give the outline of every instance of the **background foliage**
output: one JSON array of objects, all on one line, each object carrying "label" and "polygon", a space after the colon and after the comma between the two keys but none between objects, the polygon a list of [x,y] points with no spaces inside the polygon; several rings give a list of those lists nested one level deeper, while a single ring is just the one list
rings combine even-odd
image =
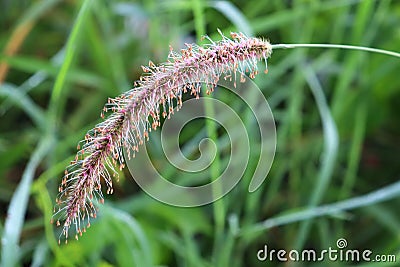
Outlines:
[{"label": "background foliage", "polygon": [[[69,240],[68,245],[57,246],[59,230],[50,224],[54,199],[65,167],[74,155],[77,142],[98,122],[101,109],[107,99],[129,89],[141,73],[140,64],[165,61],[171,45],[178,49],[185,42],[194,42],[204,33],[218,39],[217,28],[228,35],[231,30],[268,38],[273,43],[344,43],[400,51],[400,4],[398,0],[365,1],[349,0],[194,1],[172,0],[123,1],[59,0],[26,1],[1,0],[0,5],[0,117],[0,232],[2,236],[1,264],[9,266],[267,266],[256,259],[256,252],[266,244],[272,249],[314,248],[320,250],[336,246],[337,238],[347,238],[349,248],[370,249],[376,254],[396,254],[398,262],[400,244],[399,185],[400,119],[399,112],[400,98],[399,59],[370,53],[329,49],[275,50],[269,62],[270,74],[257,77],[255,81],[267,97],[276,119],[278,142],[276,157],[267,180],[259,190],[252,194],[247,193],[247,185],[257,162],[257,140],[253,144],[250,164],[241,183],[227,196],[212,205],[187,209],[168,206],[154,200],[138,189],[127,171],[122,174],[120,182],[115,184],[115,193],[107,198],[91,228],[79,241]],[[183,148],[206,136],[208,132],[185,129],[180,137]],[[324,262],[305,265],[341,266],[359,263]],[[222,146],[226,133],[220,130],[216,136],[217,146]],[[227,155],[221,152],[219,166],[210,169],[221,171]],[[178,176],[173,168],[165,167],[170,177]],[[242,118],[248,126],[253,124],[252,116]],[[396,266],[392,264],[370,263],[366,266]],[[194,129],[202,129],[205,121],[190,126]],[[240,107],[240,102],[227,99],[231,106]],[[152,145],[153,155],[159,153],[158,147]],[[196,157],[198,150],[193,150],[188,156]],[[324,204],[325,209],[312,208]],[[297,264],[287,261],[289,267]]]}]

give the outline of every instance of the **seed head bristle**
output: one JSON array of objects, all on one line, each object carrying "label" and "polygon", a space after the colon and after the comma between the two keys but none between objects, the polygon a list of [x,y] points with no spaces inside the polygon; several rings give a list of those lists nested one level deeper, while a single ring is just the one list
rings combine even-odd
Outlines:
[{"label": "seed head bristle", "polygon": [[[65,170],[65,174],[59,187],[59,194],[56,201],[55,213],[57,225],[62,225],[63,229],[60,238],[64,236],[67,240],[71,226],[75,226],[75,239],[90,227],[90,218],[95,218],[97,211],[95,204],[104,201],[101,185],[102,181],[107,185],[107,194],[113,194],[112,177],[118,178],[117,166],[121,170],[125,165],[121,147],[126,149],[129,158],[134,157],[139,148],[148,137],[150,130],[156,130],[160,125],[161,116],[168,119],[176,107],[178,111],[182,104],[182,94],[187,92],[199,99],[202,83],[205,84],[207,94],[212,93],[220,77],[232,80],[239,73],[241,82],[245,81],[243,75],[248,74],[251,79],[258,75],[257,62],[261,60],[267,61],[272,52],[271,44],[267,41],[257,38],[250,38],[241,33],[231,33],[231,40],[220,33],[223,39],[215,42],[206,36],[210,43],[201,47],[194,44],[185,44],[186,49],[181,49],[179,53],[175,52],[171,46],[167,62],[157,65],[150,61],[147,66],[142,66],[143,74],[134,84],[134,88],[115,98],[109,98],[101,113],[102,119],[107,112],[112,112],[109,116],[86,134],[84,139],[78,146],[76,157]],[[60,223],[60,217],[64,222]]]}]

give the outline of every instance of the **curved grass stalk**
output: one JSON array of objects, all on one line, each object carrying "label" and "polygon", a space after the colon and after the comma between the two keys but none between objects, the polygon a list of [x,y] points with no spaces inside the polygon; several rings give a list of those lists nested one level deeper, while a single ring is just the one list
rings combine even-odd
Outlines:
[{"label": "curved grass stalk", "polygon": [[387,50],[380,49],[361,46],[346,45],[336,44],[275,44],[271,45],[272,49],[283,49],[304,48],[332,48],[341,49],[352,50],[363,51],[381,54],[392,56],[400,58],[400,53]]}]

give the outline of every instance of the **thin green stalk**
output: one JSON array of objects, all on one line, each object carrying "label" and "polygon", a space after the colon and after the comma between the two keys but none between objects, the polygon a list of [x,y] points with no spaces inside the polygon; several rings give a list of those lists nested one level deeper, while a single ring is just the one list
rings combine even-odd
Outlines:
[{"label": "thin green stalk", "polygon": [[[357,101],[357,106],[354,108],[355,110],[354,124],[350,141],[350,148],[348,155],[347,165],[341,190],[338,199],[343,199],[350,196],[354,185],[355,184],[361,156],[368,118],[368,113],[369,97],[372,93],[367,89],[371,83],[371,76],[366,68],[369,64],[364,64],[366,58],[357,58],[358,64],[362,67],[361,74],[363,70],[366,75],[361,75],[364,77],[360,81],[361,88],[367,88],[361,92],[360,91]],[[365,40],[367,43],[371,43],[376,33],[379,31],[380,23],[376,23],[372,25],[368,25],[368,32],[366,35],[364,30],[366,26],[365,25],[369,20],[372,12],[374,21],[382,21],[382,17],[387,13],[390,5],[390,1],[380,1],[378,8],[377,8],[369,2],[361,11],[362,18],[359,23],[358,31],[356,33],[356,38]],[[344,86],[344,92],[348,87],[348,85],[353,79],[350,78],[348,84]],[[359,68],[356,68],[357,72],[361,72]],[[355,75],[350,73],[351,78]]]},{"label": "thin green stalk", "polygon": [[339,49],[354,50],[363,51],[381,54],[392,56],[400,58],[400,53],[386,50],[368,47],[358,46],[349,45],[331,44],[274,44],[273,46],[272,44],[272,49],[283,49],[304,48],[334,48]]},{"label": "thin green stalk", "polygon": [[[340,79],[338,79],[334,87],[331,103],[332,112],[335,118],[341,121],[345,120],[346,114],[351,107],[351,102],[348,96],[348,89],[357,73],[359,68],[363,65],[364,54],[351,53],[343,59],[342,72]],[[371,17],[376,12],[374,11],[376,4],[372,1],[362,1],[355,9],[353,26],[351,30],[351,36],[350,40],[352,43],[363,42],[365,45],[370,46],[372,40],[366,40],[366,36],[365,32],[372,32],[373,30],[368,27]]]},{"label": "thin green stalk", "polygon": [[[362,150],[362,145],[364,140],[366,128],[368,117],[368,105],[366,96],[361,96],[361,98],[355,112],[354,126],[351,140],[352,140],[349,153],[347,168],[342,187],[339,195],[339,199],[344,199],[351,195],[351,192],[355,183]],[[368,92],[364,93],[368,95]]]},{"label": "thin green stalk", "polygon": [[49,223],[52,217],[52,211],[53,205],[51,197],[46,187],[47,182],[52,178],[58,175],[64,169],[66,164],[70,162],[72,158],[68,157],[67,159],[57,163],[50,168],[43,172],[40,176],[36,178],[34,183],[33,183],[31,191],[35,198],[38,207],[42,210],[43,214],[43,223],[45,230],[46,244],[56,256],[59,261],[65,265],[72,266],[68,262],[65,255],[60,248],[54,235],[53,228],[53,224]]},{"label": "thin green stalk", "polygon": [[[104,1],[96,1],[93,9],[99,18],[100,27],[101,27],[100,31],[104,34],[105,42],[101,45],[104,45],[104,50],[108,52],[107,54],[103,55],[112,67],[113,68],[108,68],[110,73],[118,92],[124,91],[131,86],[127,79],[126,72],[123,61],[122,51],[118,47],[117,43],[112,40],[116,38],[112,33],[112,25],[111,27],[112,19],[109,6],[108,8]],[[89,19],[88,22],[91,22],[91,26],[95,26],[96,24],[92,22],[94,21]]]},{"label": "thin green stalk", "polygon": [[44,229],[44,234],[46,238],[46,243],[54,254],[56,259],[58,263],[67,266],[73,266],[73,264],[69,262],[67,256],[63,252],[63,251],[58,244],[55,238],[54,233],[53,224],[50,223],[52,216],[52,209],[53,205],[51,197],[49,193],[43,180],[46,175],[39,178],[40,183],[35,182],[35,183],[32,187],[34,194],[35,192],[36,203],[41,209],[43,213],[44,226],[45,230]]},{"label": "thin green stalk", "polygon": [[67,74],[71,67],[74,57],[76,53],[76,46],[78,39],[79,34],[83,27],[84,21],[87,16],[91,1],[92,0],[84,0],[74,24],[66,45],[65,54],[64,60],[60,70],[56,78],[55,82],[51,96],[49,107],[49,116],[50,128],[55,127],[62,97],[62,90],[65,84],[67,78]]},{"label": "thin green stalk", "polygon": [[[290,100],[293,104],[293,107],[288,107],[291,112],[290,116],[289,127],[291,131],[288,141],[293,140],[295,148],[301,148],[295,150],[292,157],[290,157],[289,174],[289,181],[290,191],[294,192],[298,191],[302,184],[302,171],[307,168],[311,161],[305,162],[301,161],[304,156],[301,142],[306,121],[302,113],[305,106],[305,96],[304,89],[305,85],[304,74],[302,73],[302,69],[297,68],[292,80],[291,86],[294,91],[291,95]],[[310,16],[301,23],[294,23],[291,28],[291,38],[296,39],[300,30],[302,33],[299,39],[303,42],[307,42],[312,39],[312,37],[315,31],[315,16]],[[300,232],[294,224],[286,235],[286,239],[290,240],[292,235],[296,235],[294,242],[297,248],[302,247],[303,243],[307,238],[309,233],[305,226],[306,225],[300,225]],[[312,9],[320,5],[319,1],[315,1],[305,4],[301,1],[297,0],[293,2],[295,9],[307,7],[307,8]],[[297,51],[298,57],[297,62],[307,62],[307,57],[308,49]],[[301,200],[301,194],[294,194],[291,197],[291,203],[296,206]],[[314,187],[312,194],[318,189]],[[304,228],[302,232],[301,228]]]},{"label": "thin green stalk", "polygon": [[[215,231],[215,243],[214,252],[218,251],[217,250],[218,244],[222,241],[222,237],[224,232],[225,220],[225,212],[226,214],[223,198],[213,202],[213,206],[215,222],[216,226]],[[200,42],[202,36],[205,35],[205,20],[203,10],[203,2],[199,0],[192,0],[195,26],[198,41]],[[219,175],[220,169],[220,159],[217,153],[213,162],[210,167],[210,173],[212,182],[217,179]],[[210,120],[205,121],[208,137],[215,142],[217,142],[217,131],[216,126],[214,122]],[[204,101],[205,115],[209,118],[214,118],[215,114],[214,107],[210,101]],[[223,190],[218,186],[213,186],[213,195],[222,195],[219,193]]]},{"label": "thin green stalk", "polygon": [[[323,127],[324,143],[324,149],[322,153],[321,166],[315,188],[310,198],[308,205],[311,207],[316,206],[321,200],[325,193],[333,172],[337,154],[339,140],[337,128],[325,98],[323,90],[315,74],[310,67],[305,67],[305,77],[313,94],[320,114]],[[306,220],[300,227],[299,234],[299,238],[296,243],[296,248],[302,248],[304,244],[306,236],[310,229],[312,220]]]},{"label": "thin green stalk", "polygon": [[266,230],[275,227],[290,224],[296,222],[307,220],[328,215],[336,215],[345,211],[368,206],[392,199],[400,196],[400,182],[395,182],[395,183],[367,194],[342,201],[317,207],[313,207],[287,214],[274,217],[258,223],[250,227],[241,229],[237,235],[244,236],[249,234]]}]

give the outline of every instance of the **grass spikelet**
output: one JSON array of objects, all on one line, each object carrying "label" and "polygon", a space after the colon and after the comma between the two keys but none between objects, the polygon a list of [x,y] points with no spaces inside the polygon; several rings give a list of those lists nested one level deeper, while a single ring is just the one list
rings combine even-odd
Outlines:
[{"label": "grass spikelet", "polygon": [[237,72],[241,76],[247,73],[251,79],[258,75],[257,62],[263,59],[266,63],[272,52],[272,47],[269,42],[258,38],[250,38],[241,33],[231,33],[231,39],[222,35],[222,40],[215,42],[206,37],[211,42],[203,47],[195,44],[185,44],[186,48],[176,53],[171,47],[167,62],[157,65],[150,61],[147,66],[141,66],[144,73],[134,84],[134,88],[115,98],[109,98],[101,113],[101,117],[105,118],[105,113],[110,113],[106,119],[89,131],[78,145],[78,151],[75,158],[65,170],[65,174],[59,187],[59,194],[56,200],[55,213],[56,226],[64,227],[61,236],[68,240],[70,228],[75,228],[75,236],[76,240],[90,225],[90,219],[96,217],[96,210],[95,202],[103,203],[104,199],[101,186],[103,180],[107,187],[107,194],[113,194],[113,180],[118,177],[117,168],[121,170],[125,165],[122,150],[123,146],[129,151],[138,151],[139,147],[147,139],[150,132],[160,126],[160,117],[169,118],[175,107],[179,108],[182,104],[182,93],[189,93],[199,99],[202,82],[205,83],[206,93],[210,94],[214,89],[220,77],[236,77]]}]

